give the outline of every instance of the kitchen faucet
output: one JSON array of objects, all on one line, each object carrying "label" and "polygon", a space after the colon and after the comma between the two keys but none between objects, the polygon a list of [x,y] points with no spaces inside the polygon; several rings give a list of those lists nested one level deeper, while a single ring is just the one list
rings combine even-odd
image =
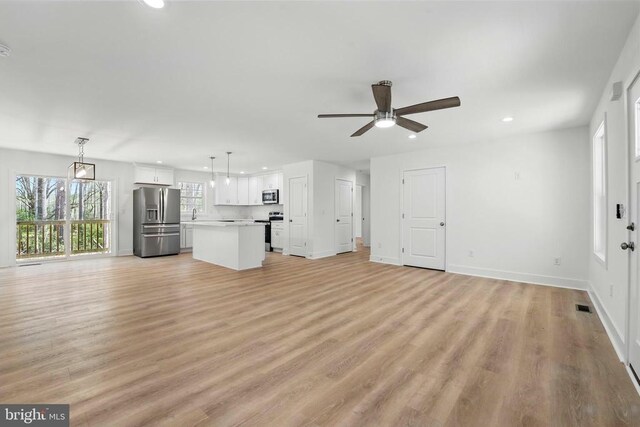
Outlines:
[{"label": "kitchen faucet", "polygon": [[196,220],[197,218],[197,210],[195,207],[192,212],[192,221]]}]

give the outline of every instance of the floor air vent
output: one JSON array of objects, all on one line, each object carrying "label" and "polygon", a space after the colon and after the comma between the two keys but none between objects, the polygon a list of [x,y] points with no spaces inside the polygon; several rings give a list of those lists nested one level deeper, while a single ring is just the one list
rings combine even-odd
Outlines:
[{"label": "floor air vent", "polygon": [[576,310],[580,312],[584,312],[591,313],[591,310],[589,306],[588,305],[576,304]]}]

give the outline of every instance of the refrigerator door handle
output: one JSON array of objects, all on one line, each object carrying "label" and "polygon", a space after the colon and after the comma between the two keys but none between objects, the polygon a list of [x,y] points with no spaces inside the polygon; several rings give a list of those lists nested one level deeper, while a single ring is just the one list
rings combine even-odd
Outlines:
[{"label": "refrigerator door handle", "polygon": [[164,190],[160,189],[159,194],[160,214],[160,222],[164,223],[164,196],[163,191]]},{"label": "refrigerator door handle", "polygon": [[181,234],[179,233],[160,233],[156,234],[142,234],[143,237],[159,237],[174,236],[178,236]]}]

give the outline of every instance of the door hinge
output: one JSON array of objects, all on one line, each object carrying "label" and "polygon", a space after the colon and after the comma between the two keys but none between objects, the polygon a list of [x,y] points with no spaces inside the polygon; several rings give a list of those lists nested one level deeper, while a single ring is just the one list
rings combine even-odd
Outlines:
[{"label": "door hinge", "polygon": [[304,246],[306,247],[307,246],[307,242],[304,242]]},{"label": "door hinge", "polygon": [[402,253],[406,252],[405,251],[403,247],[402,249]]},{"label": "door hinge", "polygon": [[403,220],[405,218],[405,214],[403,212],[402,216]]},{"label": "door hinge", "polygon": [[351,238],[351,242],[353,242],[353,238]]},{"label": "door hinge", "polygon": [[403,177],[402,182],[402,184],[405,184],[405,181]]}]

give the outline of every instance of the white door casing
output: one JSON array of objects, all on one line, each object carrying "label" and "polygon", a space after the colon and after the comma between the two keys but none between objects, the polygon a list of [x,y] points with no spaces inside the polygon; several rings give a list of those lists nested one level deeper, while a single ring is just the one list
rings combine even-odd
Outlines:
[{"label": "white door casing", "polygon": [[402,265],[413,266],[441,270],[445,270],[445,228],[446,224],[445,171],[444,167],[405,171],[403,175],[402,238]]},{"label": "white door casing", "polygon": [[[629,240],[637,244],[639,234],[638,230],[640,214],[640,157],[638,153],[640,146],[640,126],[638,122],[640,111],[640,74],[632,84],[627,93],[628,105],[630,175],[630,203],[629,222],[634,222],[635,230],[629,232]],[[628,360],[637,375],[640,376],[640,295],[639,248],[636,247],[635,251],[628,250],[630,258],[629,277],[629,325],[628,348]]]},{"label": "white door casing", "polygon": [[307,176],[303,177],[289,178],[289,201],[289,254],[297,256],[307,256],[307,250],[306,246],[307,238]]},{"label": "white door casing", "polygon": [[335,247],[336,253],[343,253],[353,251],[353,182],[341,179],[336,179],[335,184],[335,222],[334,226],[335,242]]}]

